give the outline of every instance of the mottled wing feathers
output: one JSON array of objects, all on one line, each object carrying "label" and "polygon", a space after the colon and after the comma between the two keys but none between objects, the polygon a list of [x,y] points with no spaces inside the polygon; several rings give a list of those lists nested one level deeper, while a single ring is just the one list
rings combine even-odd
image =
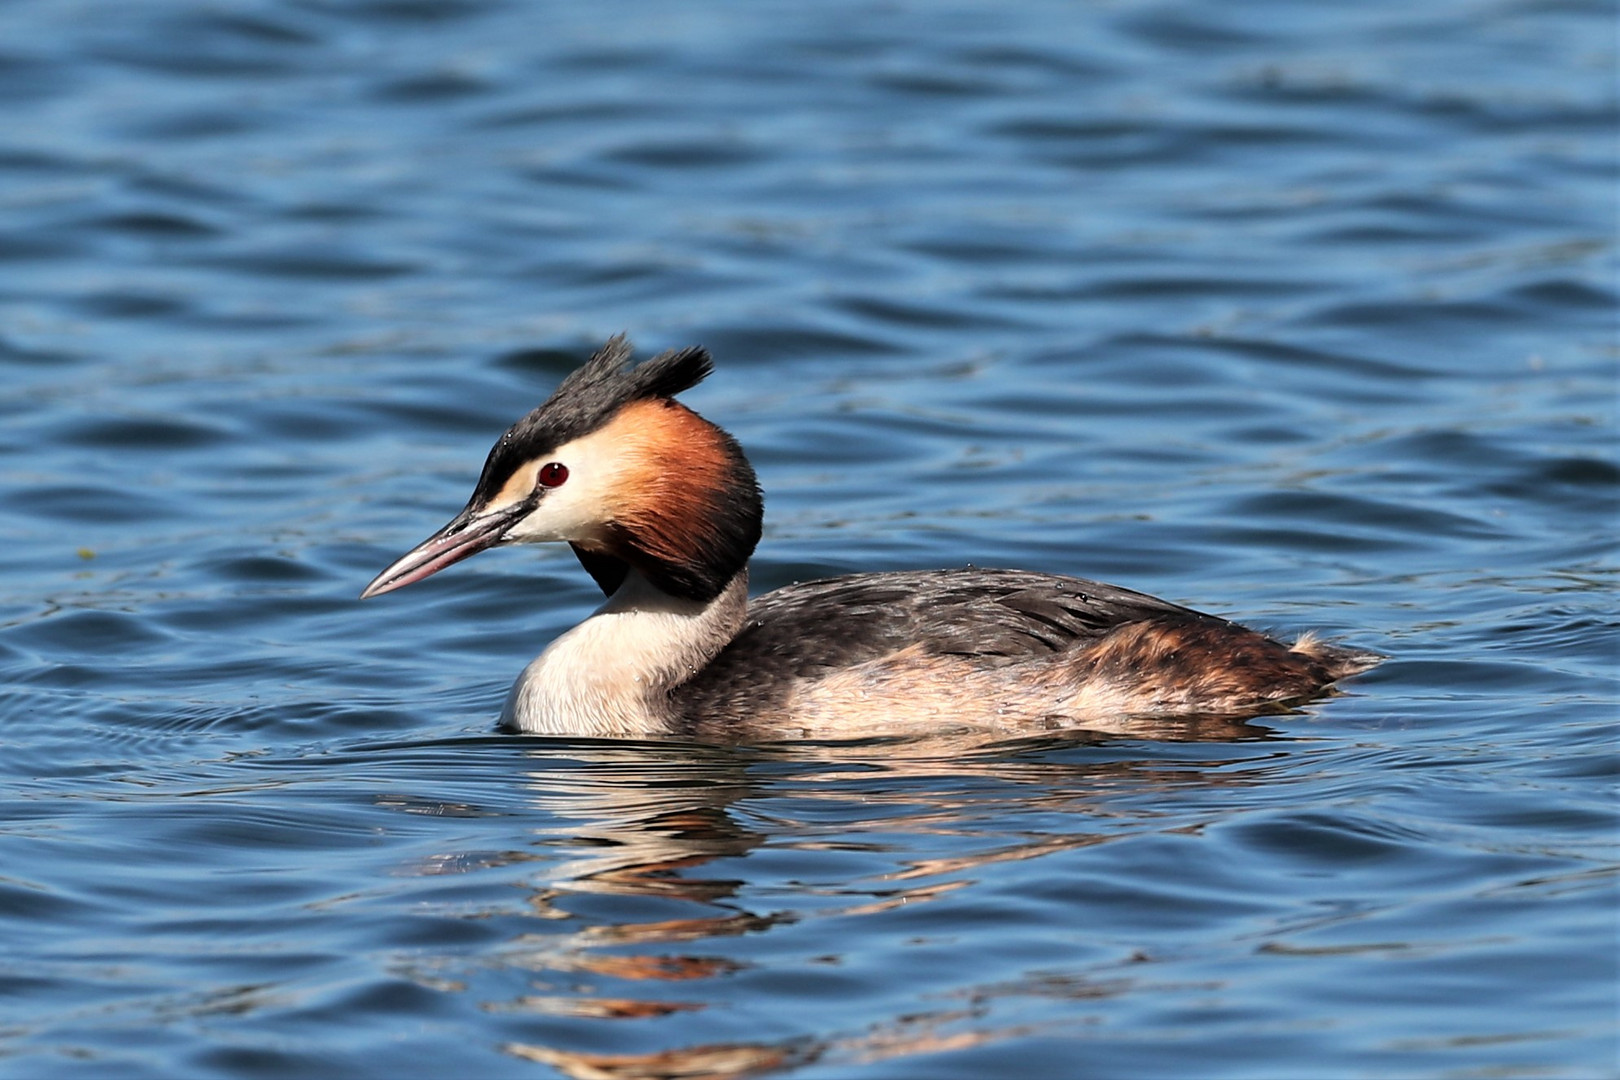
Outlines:
[{"label": "mottled wing feathers", "polygon": [[1099,638],[1120,625],[1145,619],[1216,619],[1129,589],[1086,580],[1025,571],[966,569],[855,575],[788,586],[752,601],[746,626],[712,665],[714,675],[743,674],[752,666],[778,676],[810,677],[832,668],[852,666],[914,645],[932,654],[974,657],[986,664],[1008,663],[1065,650]]},{"label": "mottled wing feathers", "polygon": [[859,575],[790,586],[755,600],[743,629],[710,665],[676,690],[680,713],[690,723],[723,731],[773,718],[791,732],[799,708],[821,709],[806,724],[848,723],[857,734],[870,716],[910,716],[915,724],[955,723],[1005,725],[1010,716],[1089,723],[1129,715],[1229,714],[1309,697],[1343,674],[1365,669],[1376,658],[1307,640],[1296,650],[1242,626],[1138,592],[1088,580],[1022,571],[966,570]]}]

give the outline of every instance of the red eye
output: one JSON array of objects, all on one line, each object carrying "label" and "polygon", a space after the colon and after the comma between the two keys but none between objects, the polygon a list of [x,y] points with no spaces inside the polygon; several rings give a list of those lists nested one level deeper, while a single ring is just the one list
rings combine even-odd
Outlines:
[{"label": "red eye", "polygon": [[539,483],[544,487],[553,488],[560,486],[568,479],[569,472],[566,466],[558,462],[550,462],[541,467],[538,476]]}]

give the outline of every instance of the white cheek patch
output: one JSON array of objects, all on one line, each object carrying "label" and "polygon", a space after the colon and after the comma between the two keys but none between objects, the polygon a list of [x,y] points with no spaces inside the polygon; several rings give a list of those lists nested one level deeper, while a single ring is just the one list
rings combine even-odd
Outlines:
[{"label": "white cheek patch", "polygon": [[489,511],[501,511],[522,502],[528,498],[535,486],[539,462],[529,462],[517,469],[486,506]]},{"label": "white cheek patch", "polygon": [[[554,453],[523,466],[497,497],[508,505],[523,501],[538,491],[540,496],[537,507],[507,530],[507,539],[522,542],[588,541],[600,538],[609,515],[608,507],[612,490],[625,471],[626,463],[616,449],[616,443],[596,433],[559,447]],[[568,469],[567,481],[556,487],[536,487],[539,468],[554,461]]]},{"label": "white cheek patch", "polygon": [[585,541],[596,537],[603,525],[600,502],[581,493],[582,485],[576,487],[572,475],[568,483],[559,488],[545,489],[536,508],[512,526],[507,533],[508,539],[519,542]]}]

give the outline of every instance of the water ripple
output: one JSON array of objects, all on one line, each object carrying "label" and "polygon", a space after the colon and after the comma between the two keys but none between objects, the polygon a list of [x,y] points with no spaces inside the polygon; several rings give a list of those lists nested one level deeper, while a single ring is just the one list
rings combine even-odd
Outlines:
[{"label": "water ripple", "polygon": [[[1613,12],[1601,2],[1426,5],[973,4],[571,8],[477,0],[108,5],[13,3],[0,53],[0,372],[0,671],[0,921],[9,932],[0,1077],[73,1070],[130,1075],[807,1075],[1198,1074],[1587,1075],[1613,1065],[1616,506]],[[541,646],[601,600],[566,550],[494,552],[396,596],[358,604],[362,583],[463,505],[490,442],[613,331],[651,351],[702,341],[719,367],[687,400],[738,433],[769,496],[756,588],[843,570],[1009,564],[1114,579],[1291,636],[1313,626],[1392,656],[1335,697],[1279,715],[996,742],[949,739],[724,747],[503,736],[492,729],[508,683]]]}]

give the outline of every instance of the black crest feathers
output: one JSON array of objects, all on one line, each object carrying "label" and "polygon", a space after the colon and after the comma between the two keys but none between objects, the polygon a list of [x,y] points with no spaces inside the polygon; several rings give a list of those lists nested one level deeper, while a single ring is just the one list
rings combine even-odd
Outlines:
[{"label": "black crest feathers", "polygon": [[637,400],[671,397],[697,384],[712,371],[712,361],[706,349],[696,346],[667,351],[633,367],[631,363],[633,348],[622,333],[610,340],[585,363],[565,378],[550,398],[515,427],[562,428],[563,441],[587,433],[625,406]]},{"label": "black crest feathers", "polygon": [[698,345],[665,352],[632,367],[633,348],[623,333],[615,336],[561,382],[549,399],[511,427],[492,447],[474,495],[492,495],[520,464],[600,427],[623,407],[639,400],[669,398],[696,385],[712,372],[712,360],[707,350]]}]

